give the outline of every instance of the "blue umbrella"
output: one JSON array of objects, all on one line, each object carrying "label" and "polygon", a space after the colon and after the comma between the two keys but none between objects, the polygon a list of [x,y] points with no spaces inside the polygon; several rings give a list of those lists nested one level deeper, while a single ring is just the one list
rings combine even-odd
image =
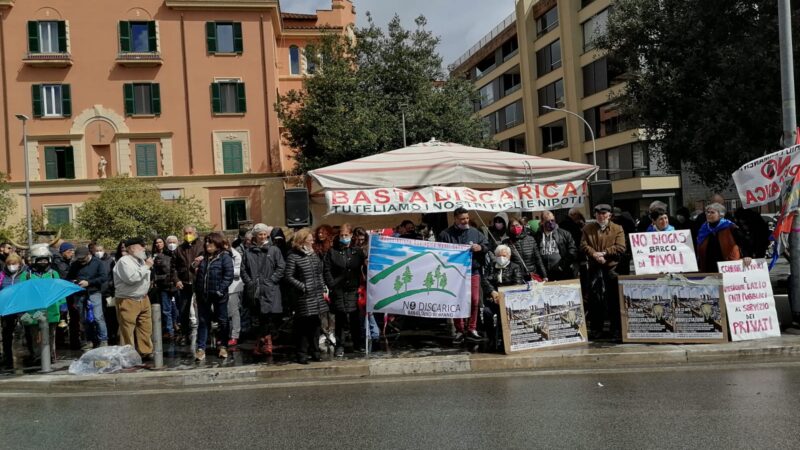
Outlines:
[{"label": "blue umbrella", "polygon": [[72,294],[83,290],[83,288],[73,283],[59,279],[32,279],[6,288],[0,291],[0,316],[8,315],[47,308],[59,300]]}]

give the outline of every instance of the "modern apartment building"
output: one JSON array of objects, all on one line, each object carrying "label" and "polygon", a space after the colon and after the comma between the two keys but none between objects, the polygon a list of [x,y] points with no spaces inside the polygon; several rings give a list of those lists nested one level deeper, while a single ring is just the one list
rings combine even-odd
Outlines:
[{"label": "modern apartment building", "polygon": [[[502,47],[504,40],[514,34],[518,52],[508,64],[520,67],[521,97],[513,97],[523,107],[517,116],[524,119],[521,124],[494,134],[502,149],[517,150],[515,146],[503,143],[513,133],[516,142],[523,143],[526,153],[557,159],[593,163],[593,139],[583,121],[567,112],[548,109],[553,108],[569,111],[585,119],[594,130],[599,179],[611,180],[615,205],[636,215],[645,210],[652,201],[658,199],[669,203],[673,212],[680,204],[681,177],[665,172],[654,156],[650,155],[642,133],[627,124],[611,100],[612,95],[625,87],[625,74],[601,51],[594,47],[595,38],[604,32],[612,0],[517,0],[515,14],[515,27],[507,26],[507,38],[500,32],[478,44],[484,51],[473,49],[450,68],[454,74],[482,74],[475,82],[480,89],[505,75],[511,65],[490,66],[484,55]],[[504,108],[505,102],[493,107],[493,100],[477,111],[492,125],[502,125],[505,117],[503,111],[493,118],[492,113]],[[498,92],[481,91],[485,100]]]},{"label": "modern apartment building", "polygon": [[[282,142],[280,125],[274,107],[278,94],[302,87],[302,79],[314,71],[303,55],[305,46],[327,32],[349,32],[356,18],[352,0],[331,0],[331,9],[309,14],[282,13],[279,0],[108,0],[101,2],[77,2],[70,0],[0,0],[0,141],[7,151],[0,159],[0,170],[9,176],[12,192],[20,198],[15,219],[24,216],[25,158],[29,168],[33,210],[43,213],[51,225],[73,220],[80,205],[99,190],[98,179],[123,174],[156,181],[165,199],[193,196],[205,203],[209,221],[218,229],[236,229],[239,220],[263,221],[273,224],[284,224],[284,172],[292,167],[291,150]],[[26,115],[27,148],[23,149],[23,125],[15,116]]]}]

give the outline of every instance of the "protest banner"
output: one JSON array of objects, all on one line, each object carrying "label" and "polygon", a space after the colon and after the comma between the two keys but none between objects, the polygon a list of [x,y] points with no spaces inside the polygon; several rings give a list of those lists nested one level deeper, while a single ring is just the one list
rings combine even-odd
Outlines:
[{"label": "protest banner", "polygon": [[588,340],[579,279],[558,282],[534,283],[530,289],[526,286],[513,286],[500,289],[500,309],[505,353],[585,344]]},{"label": "protest banner", "polygon": [[666,273],[676,273],[697,272],[698,268],[690,230],[675,230],[677,231],[638,233],[630,233],[630,242],[635,268],[636,275]]},{"label": "protest banner", "polygon": [[372,312],[431,318],[465,318],[470,316],[472,254],[469,246],[396,238],[372,234],[370,238],[369,261],[367,279],[367,311]]},{"label": "protest banner", "polygon": [[655,275],[631,276],[620,277],[620,305],[623,342],[662,343],[718,343],[727,342],[727,325],[721,290],[721,276],[717,274],[700,274],[687,277],[679,275],[670,275],[662,277]]},{"label": "protest banner", "polygon": [[413,190],[390,188],[351,190],[330,190],[325,193],[329,214],[377,215],[407,213],[424,213],[449,212],[461,206],[470,210],[500,212],[511,210],[538,211],[577,207],[582,206],[587,192],[587,185],[584,180],[577,181],[519,185],[503,189],[484,191],[463,187],[448,187],[436,186]]},{"label": "protest banner", "polygon": [[800,145],[796,145],[756,159],[745,164],[732,174],[733,179],[742,202],[743,208],[751,208],[771,203],[778,199],[785,190],[787,185],[793,182],[795,176],[800,169]]},{"label": "protest banner", "polygon": [[766,262],[762,260],[753,260],[749,267],[745,267],[742,261],[719,262],[718,266],[723,278],[724,295],[730,325],[731,337],[733,341],[749,340],[780,336],[780,330],[772,287]]}]

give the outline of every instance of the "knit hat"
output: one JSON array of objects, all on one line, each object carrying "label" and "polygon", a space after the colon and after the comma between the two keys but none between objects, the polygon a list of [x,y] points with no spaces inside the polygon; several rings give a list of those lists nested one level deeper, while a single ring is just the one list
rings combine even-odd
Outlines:
[{"label": "knit hat", "polygon": [[59,253],[63,253],[69,250],[74,250],[75,248],[74,244],[73,244],[69,242],[64,242],[60,245],[59,249]]}]

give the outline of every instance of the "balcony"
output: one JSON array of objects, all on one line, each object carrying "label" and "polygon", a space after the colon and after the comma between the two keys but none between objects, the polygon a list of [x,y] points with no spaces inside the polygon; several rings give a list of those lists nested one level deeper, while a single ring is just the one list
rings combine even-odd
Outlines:
[{"label": "balcony", "polygon": [[160,66],[164,63],[159,52],[119,52],[116,60],[117,64],[127,67],[155,67]]},{"label": "balcony", "polygon": [[69,67],[73,65],[70,53],[28,53],[23,59],[23,63],[28,66],[35,67],[60,68]]}]

